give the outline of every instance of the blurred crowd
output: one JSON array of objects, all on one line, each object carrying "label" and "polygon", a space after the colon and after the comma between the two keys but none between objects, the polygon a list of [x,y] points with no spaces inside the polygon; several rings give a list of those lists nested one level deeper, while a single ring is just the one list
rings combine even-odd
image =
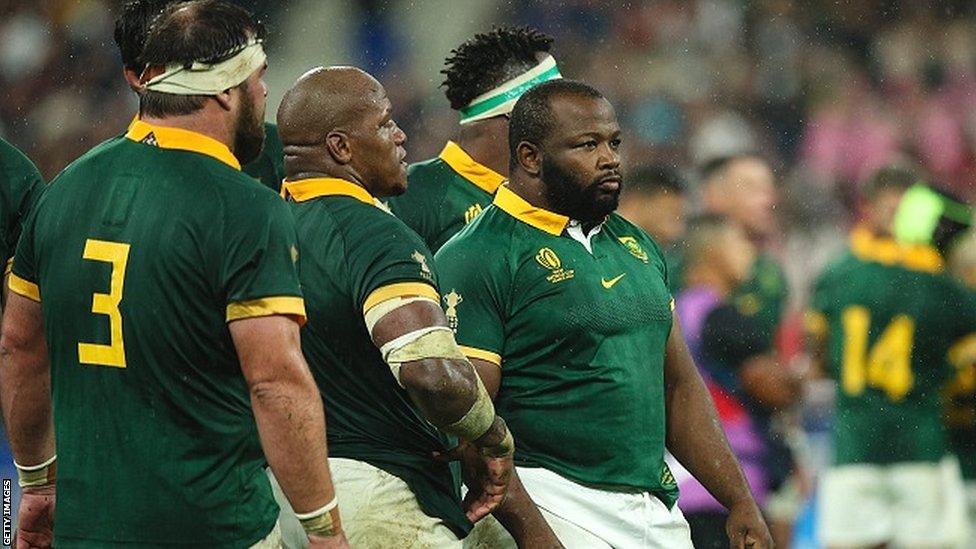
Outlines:
[{"label": "blurred crowd", "polygon": [[[804,369],[802,313],[814,278],[845,243],[849,228],[876,215],[889,220],[894,210],[867,186],[880,167],[902,166],[964,198],[973,199],[976,186],[976,6],[963,0],[919,2],[888,0],[794,2],[787,0],[656,0],[652,1],[522,0],[497,3],[496,15],[481,25],[527,24],[553,35],[562,75],[590,83],[605,93],[617,109],[625,132],[625,155],[636,188],[653,179],[655,185],[627,215],[639,218],[641,210],[656,212],[644,224],[667,250],[684,238],[685,219],[700,211],[725,214],[744,223],[751,236],[761,236],[761,254],[780,264],[785,274],[785,312],[774,339],[777,355],[795,371]],[[121,132],[136,109],[135,97],[124,82],[111,34],[117,3],[109,0],[0,1],[0,135],[24,150],[48,179],[98,142]],[[401,125],[408,135],[411,161],[435,155],[457,122],[440,89],[416,76],[418,68],[410,66],[410,38],[397,23],[405,1],[360,0],[353,11],[359,19],[352,39],[361,53],[359,63],[387,85]],[[815,383],[794,390],[807,396],[803,413],[791,419],[810,433],[801,460],[815,471],[827,458],[818,437],[826,432],[823,396],[831,392]],[[300,12],[302,1],[245,3],[265,16],[271,63],[281,53],[274,40],[289,33],[287,11]],[[741,201],[724,190],[709,189],[712,175],[721,179],[738,178]],[[809,493],[810,481],[795,470],[784,489]],[[799,509],[785,509],[782,516],[797,516]]]}]

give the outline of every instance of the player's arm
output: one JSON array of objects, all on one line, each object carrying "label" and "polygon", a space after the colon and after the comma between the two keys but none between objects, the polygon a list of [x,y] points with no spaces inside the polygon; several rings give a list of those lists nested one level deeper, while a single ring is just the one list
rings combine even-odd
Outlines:
[{"label": "player's arm", "polygon": [[664,370],[667,444],[669,450],[713,496],[729,510],[730,514],[726,528],[734,548],[752,547],[756,549],[772,547],[771,537],[753,497],[742,471],[727,441],[711,398],[691,357],[675,316],[665,350]]},{"label": "player's arm", "polygon": [[53,542],[54,490],[56,460],[50,382],[50,364],[45,341],[41,303],[11,290],[4,313],[2,335],[0,339],[0,398],[7,434],[23,493],[21,502],[18,529],[18,546],[47,547]]},{"label": "player's arm", "polygon": [[487,474],[482,477],[481,490],[473,488],[465,502],[469,519],[476,521],[492,511],[504,498],[513,466],[514,442],[503,419],[496,414],[490,397],[475,370],[459,349],[432,287],[422,283],[400,285],[402,293],[387,296],[393,286],[377,289],[366,301],[364,316],[371,336],[395,377],[427,420],[436,427],[473,445],[481,456]]},{"label": "player's arm", "polygon": [[298,323],[286,316],[273,315],[244,318],[230,322],[229,327],[250,392],[254,416],[266,458],[282,489],[312,540],[316,537],[342,537],[341,523],[327,458],[326,426],[321,396],[301,352]]},{"label": "player's arm", "polygon": [[[509,487],[508,496],[492,514],[512,536],[519,548],[558,548],[563,546],[521,483],[516,471],[514,469]],[[471,362],[477,371],[492,398],[496,397],[501,381],[501,366],[494,362],[469,356]]]}]

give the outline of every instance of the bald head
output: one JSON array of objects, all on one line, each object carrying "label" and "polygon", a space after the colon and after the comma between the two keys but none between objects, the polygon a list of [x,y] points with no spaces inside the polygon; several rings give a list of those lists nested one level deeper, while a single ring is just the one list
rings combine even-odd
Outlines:
[{"label": "bald head", "polygon": [[392,106],[382,85],[369,74],[356,67],[317,67],[303,74],[284,96],[277,112],[278,131],[284,146],[286,176],[290,179],[302,179],[316,174],[342,178],[356,182],[376,196],[388,196],[402,193],[406,189],[405,152],[402,146],[407,138],[392,119]]},{"label": "bald head", "polygon": [[277,122],[280,135],[284,145],[307,145],[321,142],[330,131],[347,128],[371,104],[386,98],[382,85],[366,72],[354,67],[318,67],[303,74],[284,96],[277,112]]}]

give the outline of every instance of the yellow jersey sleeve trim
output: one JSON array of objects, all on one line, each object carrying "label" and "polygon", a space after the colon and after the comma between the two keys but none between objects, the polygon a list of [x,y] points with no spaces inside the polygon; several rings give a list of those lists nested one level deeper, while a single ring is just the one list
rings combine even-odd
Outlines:
[{"label": "yellow jersey sleeve trim", "polygon": [[493,170],[479,163],[475,160],[457,144],[449,140],[438,157],[466,180],[492,196],[506,178]]},{"label": "yellow jersey sleeve trim", "polygon": [[366,299],[363,305],[363,314],[381,302],[398,297],[427,297],[439,303],[440,303],[440,297],[434,287],[429,284],[421,282],[405,282],[401,283],[396,283],[381,287],[373,291]]},{"label": "yellow jersey sleeve trim", "polygon": [[964,368],[976,363],[976,333],[972,333],[962,338],[952,345],[949,350],[947,355],[949,363],[958,368]]},{"label": "yellow jersey sleeve trim", "polygon": [[462,353],[469,358],[473,358],[490,362],[500,367],[502,362],[500,354],[467,346],[459,345],[459,347]]},{"label": "yellow jersey sleeve trim", "polygon": [[39,287],[34,283],[22,278],[11,272],[9,275],[8,284],[10,290],[20,295],[33,300],[37,302],[41,302]]},{"label": "yellow jersey sleeve trim", "polygon": [[258,299],[231,303],[226,306],[226,322],[249,318],[279,315],[296,317],[298,323],[303,326],[307,318],[303,299],[299,297],[282,296],[280,297],[269,297]]},{"label": "yellow jersey sleeve trim", "polygon": [[12,257],[7,260],[4,271],[5,276],[11,273],[14,259],[13,257]]},{"label": "yellow jersey sleeve trim", "polygon": [[822,312],[810,310],[804,313],[804,325],[806,332],[819,336],[826,335],[829,329],[829,323],[827,318]]},{"label": "yellow jersey sleeve trim", "polygon": [[534,206],[508,188],[508,185],[502,185],[497,190],[493,203],[513,217],[535,228],[558,237],[569,223],[569,217]]}]

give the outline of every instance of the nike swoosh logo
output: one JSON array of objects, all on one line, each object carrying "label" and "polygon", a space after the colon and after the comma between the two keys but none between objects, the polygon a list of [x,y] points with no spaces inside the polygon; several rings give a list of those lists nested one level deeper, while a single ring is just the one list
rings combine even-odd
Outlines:
[{"label": "nike swoosh logo", "polygon": [[602,286],[606,289],[610,289],[620,280],[627,274],[625,273],[609,280],[607,280],[601,277],[601,282]]}]

